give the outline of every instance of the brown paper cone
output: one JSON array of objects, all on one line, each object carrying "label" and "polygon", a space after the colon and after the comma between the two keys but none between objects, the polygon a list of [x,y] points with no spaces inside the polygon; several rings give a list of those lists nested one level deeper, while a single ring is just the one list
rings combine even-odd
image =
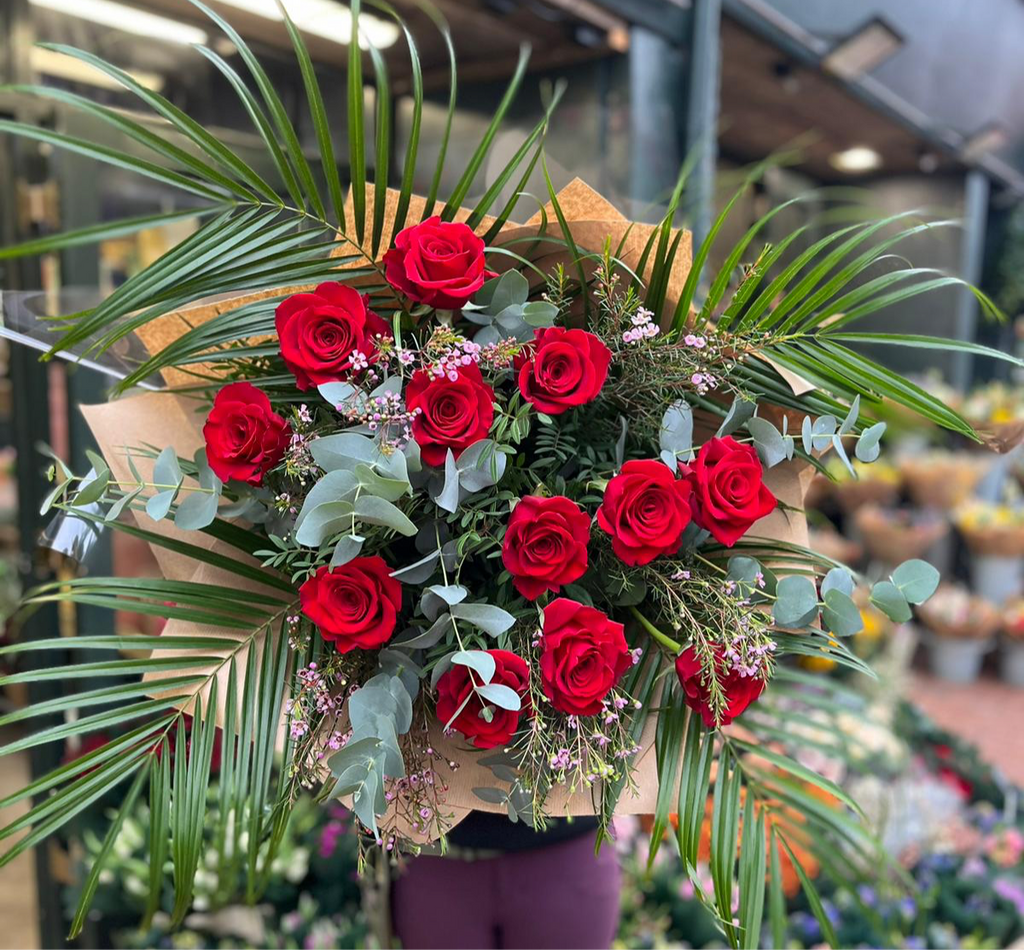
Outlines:
[{"label": "brown paper cone", "polygon": [[970,616],[966,621],[954,623],[939,613],[933,602],[927,602],[917,607],[918,615],[927,628],[939,637],[958,639],[971,639],[984,640],[993,635],[1000,626],[1001,618],[997,609],[985,600],[973,596],[969,598]]},{"label": "brown paper cone", "polygon": [[962,503],[970,496],[985,473],[988,464],[979,461],[979,456],[960,454],[946,457],[936,456],[904,459],[900,466],[907,489],[914,503],[921,507],[942,510],[950,510]]},{"label": "brown paper cone", "polygon": [[987,556],[1010,558],[1024,557],[1024,528],[1000,527],[987,527],[971,528],[959,527],[967,545],[973,554]]},{"label": "brown paper cone", "polygon": [[[201,427],[203,418],[195,413],[196,403],[170,393],[150,393],[145,395],[80,408],[115,479],[129,485],[135,482],[128,463],[128,450],[148,444],[158,447],[172,445],[180,457],[187,457],[204,444]],[[283,610],[288,597],[275,587],[265,586],[226,570],[193,559],[155,544],[149,544],[165,578],[238,588],[281,598]],[[131,512],[137,523],[146,530],[255,565],[256,560],[200,531],[180,531],[170,518],[157,522],[143,513]],[[218,721],[223,722],[230,666],[227,655],[209,650],[160,651],[168,657],[205,656],[217,657],[207,666],[190,668],[198,674],[216,674],[220,702]],[[258,658],[265,633],[251,637],[236,631],[172,618],[164,627],[163,634],[185,636],[204,635],[254,641]],[[158,687],[160,680],[176,675],[174,670],[145,673],[144,680],[154,685],[149,695],[157,698],[167,694]],[[144,480],[151,481],[154,460],[132,453],[137,469]],[[236,661],[240,684],[244,676],[248,648],[247,644],[239,649]],[[213,680],[200,691],[205,704]],[[270,635],[277,636],[276,627]]]}]

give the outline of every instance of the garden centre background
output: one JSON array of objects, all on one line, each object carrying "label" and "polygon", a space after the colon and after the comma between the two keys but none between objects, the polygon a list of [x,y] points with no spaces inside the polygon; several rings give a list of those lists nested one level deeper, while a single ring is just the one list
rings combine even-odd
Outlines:
[{"label": "garden centre background", "polygon": [[[435,0],[452,25],[462,71],[452,150],[486,127],[523,41],[534,46],[531,73],[474,189],[480,193],[540,115],[546,82],[564,76],[571,83],[548,136],[549,167],[557,188],[578,174],[636,219],[657,220],[684,157],[693,162],[685,214],[698,242],[751,164],[774,158],[727,228],[739,233],[769,208],[799,194],[815,193],[771,221],[766,240],[806,223],[802,247],[814,243],[833,204],[854,199],[874,214],[922,208],[963,222],[907,241],[897,249],[917,266],[943,269],[981,285],[1010,317],[1004,325],[983,321],[971,293],[946,291],[901,304],[904,332],[952,336],[1018,352],[1024,335],[1024,3],[1012,0]],[[852,788],[890,850],[920,886],[916,897],[865,888],[854,897],[826,899],[842,946],[1006,946],[1024,936],[1024,818],[1018,809],[1024,776],[1024,471],[1024,381],[981,357],[897,347],[874,356],[917,376],[975,423],[998,453],[941,436],[916,419],[891,417],[886,459],[851,477],[838,465],[813,485],[809,511],[817,547],[875,576],[906,557],[925,557],[951,581],[910,623],[895,626],[867,606],[855,647],[879,669],[880,682],[848,679],[849,703],[831,726],[863,752],[856,768],[831,776]],[[102,399],[116,368],[36,362],[33,313],[86,307],[190,231],[194,221],[40,259],[0,264],[0,617],[7,616],[23,584],[75,570],[74,561],[39,548],[39,503],[46,490],[40,440],[81,466],[91,442],[76,406]],[[129,109],[133,103],[99,72],[33,44],[58,41],[98,52],[186,110],[219,137],[244,150],[254,134],[220,76],[188,44],[209,41],[226,58],[237,53],[186,0],[1,0],[0,83],[43,82]],[[195,945],[361,946],[366,938],[347,813],[310,805],[300,811],[262,911],[207,912],[201,894],[188,925]],[[180,195],[71,154],[0,135],[0,245],[108,219],[173,210]],[[95,836],[87,813],[68,836],[0,870],[0,947],[60,946]],[[620,940],[623,946],[705,945],[716,937],[667,847],[647,877],[640,821],[621,821],[618,841],[627,875]],[[146,869],[140,816],[126,826],[113,873],[106,875],[82,946],[164,946],[159,921],[145,935],[134,931]],[[301,108],[301,81],[273,0],[211,0],[263,57],[315,160],[314,132]],[[345,8],[336,0],[289,0],[326,88],[342,88],[347,57]],[[394,0],[420,36],[428,93],[422,136],[430,168],[448,95],[445,50],[412,0]],[[150,617],[53,610],[34,617],[36,635],[73,635],[77,629],[156,632]],[[0,92],[0,115],[80,134],[83,118],[10,89]],[[91,571],[153,571],[145,547],[100,537],[88,555]],[[822,933],[790,880],[788,944],[816,946]],[[398,32],[382,19],[370,28],[399,84],[410,81]],[[0,797],[51,765],[38,752],[5,762]],[[409,126],[409,101],[399,95],[392,106],[400,146]],[[341,96],[327,102],[336,134],[345,135]],[[26,699],[10,686],[0,698],[2,715]],[[837,676],[825,660],[809,660],[806,676]],[[823,747],[837,735],[821,724]]]}]

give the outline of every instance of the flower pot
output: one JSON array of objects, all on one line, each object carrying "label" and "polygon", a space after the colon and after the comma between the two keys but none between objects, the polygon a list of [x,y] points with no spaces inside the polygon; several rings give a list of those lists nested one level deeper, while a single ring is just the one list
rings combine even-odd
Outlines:
[{"label": "flower pot", "polygon": [[964,684],[974,682],[978,677],[984,656],[993,646],[994,640],[988,639],[957,638],[928,635],[925,640],[928,648],[930,666],[934,675],[941,679],[951,682]]},{"label": "flower pot", "polygon": [[943,577],[953,576],[954,562],[956,550],[956,539],[952,532],[947,531],[929,546],[924,553],[923,558],[935,567]]},{"label": "flower pot", "polygon": [[1024,640],[1008,640],[1004,639],[1001,644],[1000,661],[1000,668],[1002,679],[1013,686],[1024,688]]},{"label": "flower pot", "polygon": [[1011,557],[973,553],[971,560],[971,575],[974,592],[992,603],[1000,604],[1024,594],[1024,559],[1019,556]]}]

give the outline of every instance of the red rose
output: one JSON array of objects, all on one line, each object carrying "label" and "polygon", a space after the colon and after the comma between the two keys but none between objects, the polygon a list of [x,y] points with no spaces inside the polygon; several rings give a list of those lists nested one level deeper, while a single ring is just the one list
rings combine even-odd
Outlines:
[{"label": "red rose", "polygon": [[[451,723],[451,727],[458,730],[479,749],[489,749],[507,744],[516,731],[522,710],[507,710],[493,704],[489,707],[492,713],[490,722],[482,716],[483,704],[471,681],[469,667],[453,664],[440,678],[437,685],[436,714],[442,725],[446,725],[461,706],[461,710]],[[523,698],[528,693],[529,669],[526,661],[509,651],[493,649],[486,651],[495,660],[495,671],[491,679],[491,684],[508,686]]]},{"label": "red rose", "polygon": [[384,255],[386,279],[395,288],[413,300],[427,304],[437,309],[452,310],[461,308],[481,287],[486,279],[497,275],[485,268],[484,241],[465,223],[443,222],[437,215],[418,224],[404,229],[396,237],[395,246]]},{"label": "red rose", "polygon": [[611,620],[601,611],[566,598],[557,598],[543,610],[542,654],[540,658],[541,681],[544,692],[557,710],[570,715],[594,715],[602,710],[602,701],[632,662],[624,635],[623,625]]},{"label": "red rose", "polygon": [[527,496],[519,501],[510,517],[502,549],[503,563],[513,577],[515,587],[527,599],[534,600],[546,591],[557,592],[561,586],[579,579],[585,573],[588,561],[587,547],[590,531],[590,518],[576,503],[562,496],[547,498]]},{"label": "red rose", "polygon": [[716,648],[719,666],[718,681],[725,695],[726,705],[720,722],[716,723],[710,703],[710,671],[705,671],[693,647],[689,647],[677,657],[675,665],[678,678],[684,690],[686,704],[701,715],[704,723],[709,729],[719,725],[727,725],[759,697],[766,684],[760,676],[743,676],[733,667],[727,672],[723,672],[724,663],[720,648]]},{"label": "red rose", "polygon": [[317,385],[347,378],[354,371],[364,368],[356,354],[361,354],[367,364],[376,361],[378,354],[376,336],[392,337],[391,329],[383,319],[368,309],[369,297],[361,295],[354,289],[336,282],[320,283],[314,292],[294,294],[280,303],[276,311],[275,321],[283,359],[295,378],[299,390],[307,390]]},{"label": "red rose", "polygon": [[487,435],[494,418],[494,392],[483,380],[479,367],[474,363],[458,368],[458,379],[452,380],[447,377],[433,378],[423,369],[414,373],[406,389],[406,403],[409,411],[418,412],[412,424],[413,437],[420,447],[423,460],[430,465],[443,465],[449,447],[457,458],[465,448]]},{"label": "red rose", "polygon": [[754,448],[728,436],[724,438],[714,437],[704,444],[691,465],[680,465],[680,470],[692,486],[691,505],[694,523],[710,532],[719,543],[731,547],[756,521],[772,512],[777,504],[776,498],[763,483],[763,467]]},{"label": "red rose", "polygon": [[302,613],[317,625],[323,638],[334,643],[339,652],[346,653],[354,649],[372,649],[386,643],[394,632],[402,598],[400,582],[390,576],[391,569],[380,556],[355,558],[342,566],[333,569],[323,566],[300,587],[299,594]]},{"label": "red rose", "polygon": [[608,483],[597,517],[598,525],[611,536],[614,553],[626,564],[632,566],[646,564],[659,555],[674,553],[680,545],[683,532],[691,519],[690,502],[691,487],[687,481],[676,478],[670,469],[660,461],[634,460],[625,463],[619,474]]},{"label": "red rose", "polygon": [[965,801],[969,801],[973,796],[974,790],[974,786],[972,782],[948,766],[941,766],[937,772],[937,777],[945,784],[952,789]]},{"label": "red rose", "polygon": [[291,428],[283,418],[273,412],[269,398],[263,391],[246,382],[236,382],[223,387],[217,394],[203,429],[209,466],[222,481],[236,480],[255,485],[260,485],[264,474],[279,463],[290,441]]},{"label": "red rose", "polygon": [[539,411],[552,415],[564,413],[569,409],[589,402],[596,398],[607,377],[611,356],[610,349],[596,336],[583,330],[553,327],[535,330],[535,342],[517,358],[518,383],[521,394]]}]

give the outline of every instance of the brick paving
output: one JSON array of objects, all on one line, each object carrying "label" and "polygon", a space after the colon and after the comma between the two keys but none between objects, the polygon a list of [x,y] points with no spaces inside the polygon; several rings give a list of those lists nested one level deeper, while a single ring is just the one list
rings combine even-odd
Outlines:
[{"label": "brick paving", "polygon": [[910,674],[907,686],[909,699],[918,704],[936,723],[975,744],[988,762],[999,767],[1015,784],[1024,785],[1024,689],[1008,685],[987,674],[974,683],[962,685],[940,680],[916,669]]}]

